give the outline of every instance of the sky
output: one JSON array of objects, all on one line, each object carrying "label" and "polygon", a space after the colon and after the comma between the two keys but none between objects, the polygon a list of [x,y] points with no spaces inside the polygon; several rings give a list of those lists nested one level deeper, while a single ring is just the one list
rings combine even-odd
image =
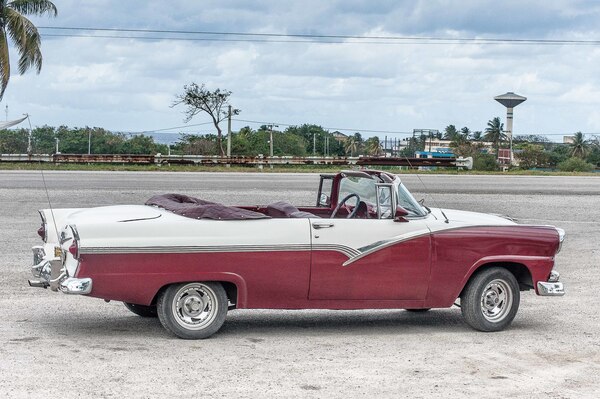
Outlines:
[{"label": "sky", "polygon": [[[11,47],[11,78],[0,107],[11,120],[28,113],[33,126],[99,127],[120,132],[213,133],[208,116],[200,114],[184,124],[183,106],[172,107],[176,95],[182,93],[185,84],[195,83],[231,91],[230,103],[243,112],[233,120],[233,129],[271,123],[284,127],[309,123],[350,134],[360,132],[365,136],[407,137],[415,129],[440,129],[450,125],[484,131],[489,120],[499,115],[505,123],[506,109],[492,98],[509,91],[527,97],[527,101],[515,108],[514,135],[543,134],[553,141],[562,141],[562,136],[581,131],[587,134],[600,134],[600,2],[593,0],[421,0],[330,0],[235,0],[171,1],[143,0],[55,0],[58,17],[32,17],[42,36],[43,69],[38,76],[32,70],[21,76],[17,72],[18,53]],[[244,33],[244,36],[189,33],[192,32]],[[544,40],[575,41],[556,44]],[[268,34],[313,36],[272,36]]]}]

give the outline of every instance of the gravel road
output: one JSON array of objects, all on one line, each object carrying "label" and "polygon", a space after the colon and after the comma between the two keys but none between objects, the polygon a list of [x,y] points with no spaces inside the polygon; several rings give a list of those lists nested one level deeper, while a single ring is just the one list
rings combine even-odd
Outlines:
[{"label": "gravel road", "polygon": [[560,298],[537,297],[531,292],[523,293],[520,310],[510,329],[497,333],[481,333],[470,329],[463,321],[459,309],[438,309],[420,315],[400,310],[356,311],[291,311],[239,310],[230,312],[220,333],[205,341],[186,341],[171,337],[155,319],[144,319],[130,313],[122,304],[63,294],[27,287],[32,245],[39,243],[37,209],[47,207],[48,201],[43,185],[44,177],[53,207],[85,207],[114,204],[141,203],[156,193],[179,192],[229,204],[260,204],[284,199],[299,204],[315,203],[318,174],[95,172],[44,172],[0,171],[0,272],[0,316],[0,397],[122,398],[171,397],[281,397],[300,398],[401,397],[414,398],[447,397],[597,398],[600,394],[600,315],[594,283],[600,282],[600,177],[550,177],[423,175],[420,182],[414,174],[403,178],[410,190],[430,206],[507,214],[524,223],[553,224],[565,229],[568,235],[562,251],[557,257],[557,267],[566,285],[567,295]]}]

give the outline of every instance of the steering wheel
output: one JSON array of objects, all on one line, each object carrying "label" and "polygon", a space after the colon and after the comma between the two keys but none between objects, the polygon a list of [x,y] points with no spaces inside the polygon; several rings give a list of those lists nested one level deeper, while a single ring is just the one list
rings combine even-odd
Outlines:
[{"label": "steering wheel", "polygon": [[355,193],[351,193],[346,196],[340,201],[339,200],[338,204],[333,211],[330,217],[330,218],[334,218],[337,214],[337,213],[343,205],[344,206],[347,201],[351,198],[356,197],[357,201],[356,200],[356,205],[353,210],[347,217],[348,218],[353,218],[356,214],[359,208],[360,199],[359,195]]}]

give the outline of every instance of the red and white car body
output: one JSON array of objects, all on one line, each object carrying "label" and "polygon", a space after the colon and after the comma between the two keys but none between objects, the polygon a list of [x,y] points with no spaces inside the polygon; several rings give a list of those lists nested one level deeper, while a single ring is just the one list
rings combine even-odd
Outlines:
[{"label": "red and white car body", "polygon": [[467,323],[482,331],[498,331],[510,324],[518,308],[520,291],[533,289],[537,295],[560,296],[565,292],[553,265],[564,238],[564,231],[553,226],[521,225],[507,218],[486,214],[424,207],[414,199],[396,175],[374,171],[347,171],[332,175],[322,175],[316,205],[297,208],[281,202],[271,206],[241,206],[234,209],[258,215],[254,218],[189,217],[184,211],[146,205],[111,206],[98,208],[41,210],[43,225],[40,232],[46,243],[34,248],[34,274],[38,279],[30,281],[30,285],[126,303],[133,312],[147,316],[158,314],[166,328],[182,338],[204,338],[216,332],[224,320],[227,309],[373,309],[394,308],[416,310],[451,307],[459,298]]}]

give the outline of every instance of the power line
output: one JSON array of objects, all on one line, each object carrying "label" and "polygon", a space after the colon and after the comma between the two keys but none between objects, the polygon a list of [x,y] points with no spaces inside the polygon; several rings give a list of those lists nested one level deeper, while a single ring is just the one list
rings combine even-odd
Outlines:
[{"label": "power line", "polygon": [[193,124],[189,125],[185,125],[167,128],[157,129],[140,132],[139,134],[149,133],[164,132],[170,130],[192,127],[208,125],[214,124],[211,122],[204,122],[206,123]]},{"label": "power line", "polygon": [[[373,133],[397,134],[401,134],[412,135],[412,132],[395,131],[379,130],[357,129],[349,128],[329,127],[321,126],[321,128],[329,130],[348,131],[358,132]],[[239,119],[231,119],[235,121],[242,122],[251,123],[264,125],[274,123],[278,125],[287,127],[296,126],[300,126],[298,125],[281,123],[279,122],[270,122],[249,120]]]},{"label": "power line", "polygon": [[[105,28],[41,26],[40,30],[98,32],[131,33],[145,34],[194,35],[213,36],[211,37],[185,37],[116,35],[54,34],[48,33],[43,35],[53,37],[79,37],[156,40],[212,41],[247,42],[301,43],[389,44],[403,45],[410,44],[504,44],[545,45],[600,45],[600,40],[539,39],[491,38],[461,37],[454,38],[444,37],[412,36],[389,36],[300,34],[260,33],[240,32],[195,31],[173,30],[139,29],[115,28]],[[223,37],[235,37],[229,39]],[[376,40],[375,42],[367,40]]]}]

